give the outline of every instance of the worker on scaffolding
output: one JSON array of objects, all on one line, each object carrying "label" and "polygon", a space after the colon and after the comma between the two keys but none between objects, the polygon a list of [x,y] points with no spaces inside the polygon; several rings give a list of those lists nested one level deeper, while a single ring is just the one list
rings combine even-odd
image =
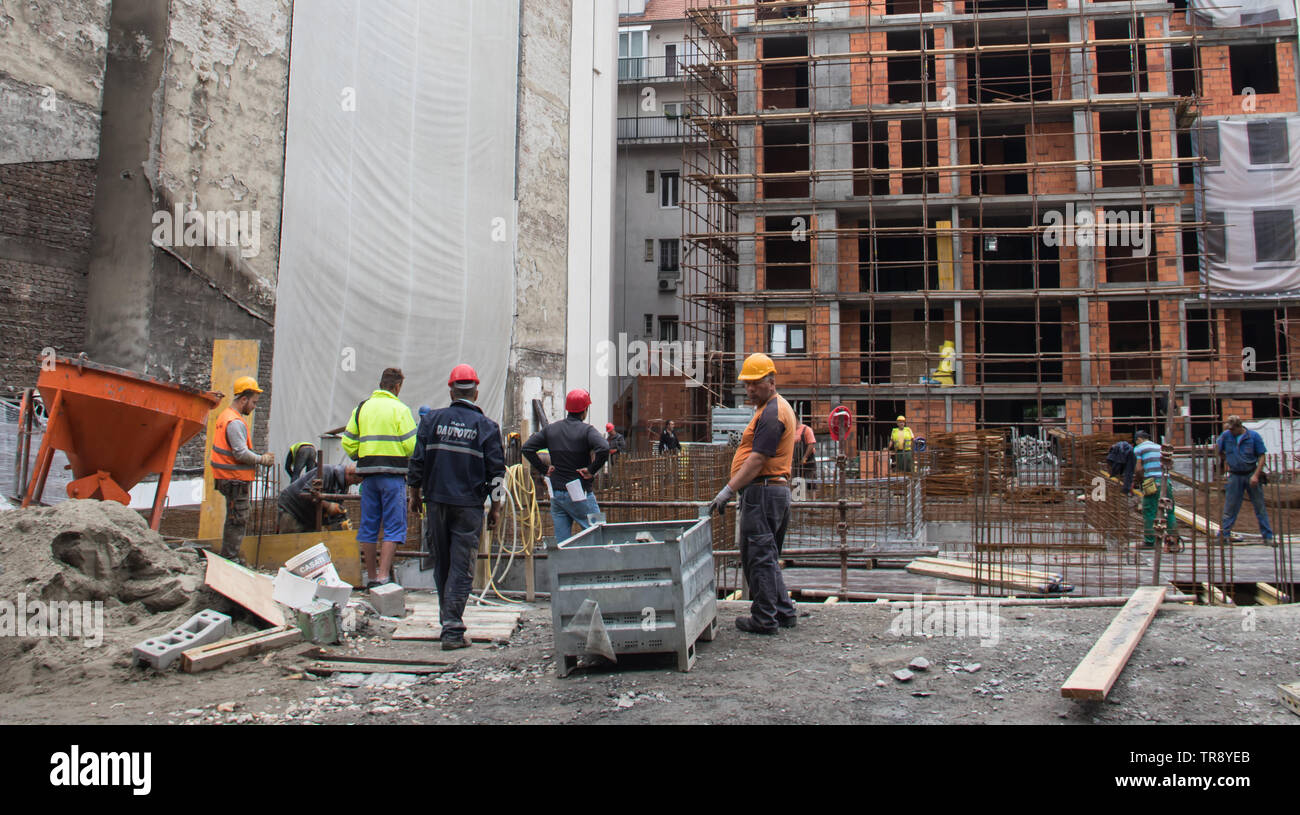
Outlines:
[{"label": "worker on scaffolding", "polygon": [[245,535],[250,506],[250,492],[257,466],[269,467],[274,465],[275,456],[271,453],[258,454],[250,449],[251,430],[245,417],[253,413],[262,392],[254,377],[242,376],[235,380],[233,388],[235,395],[228,406],[217,419],[212,440],[211,464],[214,488],[226,498],[226,514],[222,534],[221,557],[242,562],[240,555],[240,546]]},{"label": "worker on scaffolding", "polygon": [[1227,474],[1223,512],[1220,530],[1221,539],[1225,542],[1229,539],[1244,497],[1248,494],[1252,502],[1264,544],[1274,544],[1274,535],[1269,520],[1262,486],[1266,483],[1263,469],[1267,450],[1263,439],[1258,432],[1246,428],[1240,416],[1228,416],[1227,429],[1217,438],[1216,447],[1221,471]]},{"label": "worker on scaffolding", "polygon": [[911,473],[913,469],[913,449],[914,435],[912,429],[906,425],[906,416],[898,415],[896,422],[896,427],[891,429],[889,445],[887,449],[891,452],[895,468],[897,472]]},{"label": "worker on scaffolding", "polygon": [[477,403],[480,381],[472,366],[460,364],[451,371],[448,381],[450,404],[445,408],[432,410],[421,420],[407,474],[410,512],[418,512],[423,499],[435,563],[435,580],[438,597],[442,650],[453,650],[468,647],[463,616],[472,586],[480,536],[484,523],[484,504],[490,502],[486,523],[488,529],[496,529],[504,497],[505,461],[499,424],[484,415]]},{"label": "worker on scaffolding", "polygon": [[305,471],[316,466],[317,451],[315,445],[309,442],[298,442],[290,446],[285,459],[284,466],[290,481],[294,481]]},{"label": "worker on scaffolding", "polygon": [[767,635],[776,633],[779,627],[795,627],[798,614],[784,583],[780,562],[780,556],[789,520],[791,499],[790,480],[798,419],[789,403],[777,393],[775,382],[776,368],[770,357],[762,353],[750,355],[744,362],[739,378],[744,384],[748,400],[757,406],[754,415],[746,427],[732,461],[730,478],[709,505],[709,513],[721,513],[730,499],[739,493],[737,522],[740,533],[741,565],[753,599],[749,615],[736,619],[736,628],[747,633]]},{"label": "worker on scaffolding", "polygon": [[[599,432],[585,421],[591,402],[590,394],[586,390],[574,389],[567,393],[565,403],[566,419],[552,423],[532,434],[522,447],[521,453],[535,470],[546,473],[551,493],[551,509],[556,540],[562,541],[571,536],[574,522],[582,529],[589,528],[600,515],[600,510],[592,491],[593,480],[609,457],[609,444]],[[544,463],[538,454],[543,449],[548,451],[549,463]]]},{"label": "worker on scaffolding", "polygon": [[606,423],[606,440],[609,446],[610,463],[612,467],[618,456],[626,452],[627,448],[626,440],[623,434],[618,433],[613,423]]},{"label": "worker on scaffolding", "polygon": [[1141,485],[1143,518],[1144,522],[1144,548],[1153,548],[1156,542],[1154,528],[1161,496],[1168,498],[1169,506],[1166,517],[1166,530],[1165,537],[1167,541],[1175,538],[1176,519],[1174,509],[1171,481],[1163,471],[1162,446],[1152,441],[1148,431],[1139,429],[1135,435],[1137,443],[1133,450]]},{"label": "worker on scaffolding", "polygon": [[681,445],[675,433],[675,423],[670,418],[661,434],[660,439],[660,453],[666,455],[675,455],[681,451]]}]

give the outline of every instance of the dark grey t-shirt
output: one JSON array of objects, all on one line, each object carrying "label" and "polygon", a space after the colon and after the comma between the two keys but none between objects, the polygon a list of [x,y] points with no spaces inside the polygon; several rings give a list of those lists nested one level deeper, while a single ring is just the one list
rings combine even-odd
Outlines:
[{"label": "dark grey t-shirt", "polygon": [[[313,467],[303,473],[281,492],[278,501],[279,509],[290,514],[306,527],[310,528],[315,526],[316,508],[311,496],[301,494],[310,490],[310,483],[316,476],[317,469]],[[330,494],[341,494],[347,492],[345,465],[327,465],[324,469],[322,492]]]}]

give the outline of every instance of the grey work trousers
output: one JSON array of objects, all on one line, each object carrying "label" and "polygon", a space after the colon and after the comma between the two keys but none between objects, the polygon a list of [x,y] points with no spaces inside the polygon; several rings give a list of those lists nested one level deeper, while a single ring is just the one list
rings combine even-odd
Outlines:
[{"label": "grey work trousers", "polygon": [[797,618],[797,610],[789,597],[780,568],[780,556],[790,516],[791,493],[788,484],[756,484],[743,488],[738,502],[741,539],[740,546],[742,567],[752,599],[750,615],[759,627],[771,630],[776,629],[780,620]]},{"label": "grey work trousers", "polygon": [[247,523],[250,513],[250,482],[228,479],[215,479],[214,488],[226,498],[226,515],[223,527],[221,556],[228,559],[239,559],[242,541],[246,534]]},{"label": "grey work trousers", "polygon": [[473,572],[477,559],[480,534],[484,520],[483,508],[429,502],[426,506],[426,523],[431,529],[430,539],[435,560],[435,580],[439,601],[441,631],[440,640],[463,640],[466,628],[462,618],[473,583]]}]

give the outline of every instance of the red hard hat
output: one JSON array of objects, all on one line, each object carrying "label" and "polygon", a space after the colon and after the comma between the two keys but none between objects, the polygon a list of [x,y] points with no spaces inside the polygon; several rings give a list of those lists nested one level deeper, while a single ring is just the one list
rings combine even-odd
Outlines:
[{"label": "red hard hat", "polygon": [[610,433],[614,432],[615,428],[615,426],[611,423],[607,423],[606,425],[606,429],[608,433]]},{"label": "red hard hat", "polygon": [[451,372],[449,376],[448,383],[449,388],[457,382],[471,381],[476,385],[481,383],[474,369],[470,366],[466,364],[458,364]]},{"label": "red hard hat", "polygon": [[591,404],[591,396],[586,390],[576,389],[569,392],[566,397],[565,408],[568,413],[579,413],[587,409]]}]

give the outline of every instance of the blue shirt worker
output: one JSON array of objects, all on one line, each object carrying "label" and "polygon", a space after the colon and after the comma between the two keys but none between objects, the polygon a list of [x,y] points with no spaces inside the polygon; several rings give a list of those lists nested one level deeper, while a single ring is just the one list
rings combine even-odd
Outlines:
[{"label": "blue shirt worker", "polygon": [[[355,408],[344,430],[341,445],[345,453],[357,462],[356,473],[362,478],[361,501],[361,517],[358,541],[362,548],[370,588],[390,582],[392,566],[397,546],[405,541],[407,525],[405,487],[409,457],[415,448],[416,425],[410,409],[397,398],[405,377],[399,368],[387,368],[382,373],[379,388]],[[382,550],[375,558],[382,538]]]},{"label": "blue shirt worker", "polygon": [[[1170,504],[1166,519],[1167,537],[1174,536],[1176,524],[1173,502],[1172,485],[1163,472],[1161,459],[1162,449],[1160,445],[1152,441],[1148,431],[1140,430],[1136,433],[1137,444],[1132,450],[1142,474],[1142,508],[1144,524],[1144,546],[1153,547],[1155,543],[1154,524],[1158,509],[1159,501],[1162,494],[1169,498]],[[1148,494],[1146,487],[1146,479],[1154,480],[1154,491]]]},{"label": "blue shirt worker", "polygon": [[1244,495],[1249,494],[1264,543],[1273,543],[1274,537],[1269,521],[1262,487],[1260,482],[1267,450],[1263,439],[1256,431],[1247,429],[1238,415],[1228,417],[1226,430],[1217,438],[1216,445],[1221,471],[1226,469],[1228,476],[1220,533],[1223,538],[1229,537],[1240,510]]},{"label": "blue shirt worker", "polygon": [[480,380],[472,367],[461,363],[452,370],[448,380],[451,402],[447,408],[432,410],[421,420],[407,475],[411,511],[416,513],[423,498],[430,545],[435,559],[435,580],[439,603],[442,650],[452,650],[469,647],[463,615],[471,590],[486,502],[492,498],[486,526],[495,530],[499,518],[505,473],[505,460],[499,424],[484,415],[477,403]]},{"label": "blue shirt worker", "polygon": [[[552,493],[551,505],[556,541],[562,541],[571,536],[574,522],[584,529],[591,527],[593,517],[599,515],[600,510],[592,491],[592,480],[609,457],[609,444],[599,432],[585,421],[592,399],[586,390],[574,389],[566,395],[566,419],[551,424],[533,434],[523,445],[522,454],[537,471],[546,471]],[[581,500],[571,496],[566,485],[580,480]],[[548,451],[551,463],[549,467],[544,465],[538,454],[543,448]]]}]

